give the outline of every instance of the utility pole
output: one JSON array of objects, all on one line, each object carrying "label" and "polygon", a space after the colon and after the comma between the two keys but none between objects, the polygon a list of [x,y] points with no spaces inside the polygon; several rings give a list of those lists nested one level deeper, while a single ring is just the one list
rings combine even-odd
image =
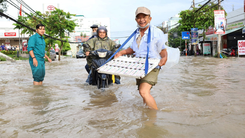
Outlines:
[{"label": "utility pole", "polygon": [[167,39],[167,45],[169,45],[169,33],[168,22],[167,24],[167,29],[168,39],[167,37],[168,41]]},{"label": "utility pole", "polygon": [[[196,56],[196,44],[194,44],[194,56]],[[195,0],[193,0],[193,6],[192,6],[194,10],[195,6]],[[194,21],[194,29],[195,27],[195,19]],[[195,17],[194,16],[194,18],[195,18]]]},{"label": "utility pole", "polygon": [[[221,34],[218,34],[218,39],[217,50],[217,54],[218,58],[220,58],[220,54],[221,40]],[[220,0],[218,0],[218,5],[220,11],[221,9],[220,4]]]}]

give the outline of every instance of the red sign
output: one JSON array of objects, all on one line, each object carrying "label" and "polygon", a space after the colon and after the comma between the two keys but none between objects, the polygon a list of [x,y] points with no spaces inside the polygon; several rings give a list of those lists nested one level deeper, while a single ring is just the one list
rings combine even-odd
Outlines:
[{"label": "red sign", "polygon": [[238,40],[238,54],[241,55],[245,55],[245,41],[243,40]]},{"label": "red sign", "polygon": [[16,36],[16,32],[6,32],[5,31],[4,36]]},{"label": "red sign", "polygon": [[215,31],[213,27],[209,27],[207,31],[206,30],[206,35],[214,34]]},{"label": "red sign", "polygon": [[215,23],[214,21],[215,34],[225,34],[226,22],[225,15],[225,11],[223,10],[214,10],[214,19]]},{"label": "red sign", "polygon": [[52,11],[56,8],[52,5],[49,5],[47,8],[48,10]]}]

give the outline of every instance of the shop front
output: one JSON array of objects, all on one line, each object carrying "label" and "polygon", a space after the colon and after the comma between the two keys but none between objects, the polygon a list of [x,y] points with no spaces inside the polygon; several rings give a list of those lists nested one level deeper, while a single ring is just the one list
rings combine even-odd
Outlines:
[{"label": "shop front", "polygon": [[19,37],[19,32],[16,30],[10,30],[6,31],[2,29],[1,31],[0,29],[0,45],[5,45],[6,49],[11,49],[18,50],[19,48],[23,50],[24,51],[26,51],[27,45],[27,41],[29,38],[24,35],[21,37]]}]

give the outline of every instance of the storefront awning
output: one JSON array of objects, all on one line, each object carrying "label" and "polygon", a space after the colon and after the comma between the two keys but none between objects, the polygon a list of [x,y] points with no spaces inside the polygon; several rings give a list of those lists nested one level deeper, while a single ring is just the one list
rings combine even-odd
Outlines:
[{"label": "storefront awning", "polygon": [[221,35],[221,36],[226,35],[228,34],[236,31],[244,28],[245,27],[240,27],[238,28],[232,29],[225,32],[226,33]]},{"label": "storefront awning", "polygon": [[[5,39],[12,40],[19,40],[19,37],[0,37],[0,40],[7,40]],[[20,38],[20,40],[23,39],[29,39],[29,37],[24,37]]]},{"label": "storefront awning", "polygon": [[[210,35],[206,35],[206,39],[204,40],[209,41],[217,41],[217,39],[218,35],[216,34],[212,34]],[[241,27],[233,29],[232,29],[225,32],[225,34],[221,34],[221,36],[223,36],[231,33],[244,28],[245,27]]]}]

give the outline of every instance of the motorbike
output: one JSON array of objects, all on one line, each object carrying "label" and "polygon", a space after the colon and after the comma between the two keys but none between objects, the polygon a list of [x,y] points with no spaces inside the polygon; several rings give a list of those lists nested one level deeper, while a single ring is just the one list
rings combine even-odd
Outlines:
[{"label": "motorbike", "polygon": [[220,52],[226,55],[227,56],[236,56],[236,49],[234,48],[230,48],[232,49],[224,49]]},{"label": "motorbike", "polygon": [[[112,76],[113,75],[109,74],[98,73],[97,69],[103,65],[113,54],[113,52],[105,49],[97,49],[99,50],[90,51],[89,57],[90,55],[92,59],[92,63],[90,71],[90,78],[89,85],[97,85],[97,88],[100,89],[108,88],[110,84],[112,84],[113,83]],[[122,45],[118,44],[120,45],[116,45],[115,48],[118,48]],[[85,44],[82,46],[87,47],[89,46]]]}]

